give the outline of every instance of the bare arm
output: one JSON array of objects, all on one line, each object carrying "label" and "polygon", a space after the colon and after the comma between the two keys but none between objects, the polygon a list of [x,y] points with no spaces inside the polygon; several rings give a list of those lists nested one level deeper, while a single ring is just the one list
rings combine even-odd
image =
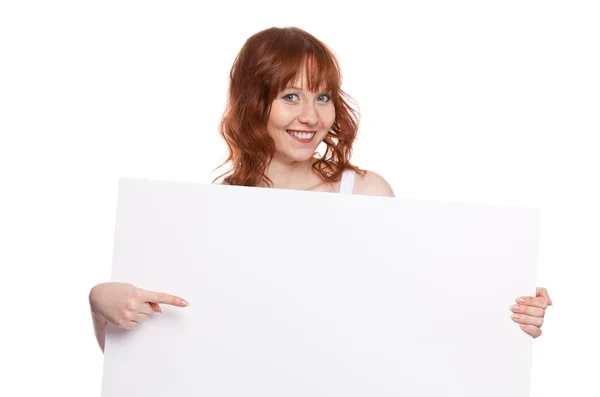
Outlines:
[{"label": "bare arm", "polygon": [[96,289],[95,287],[90,290],[89,296],[90,312],[92,317],[94,332],[100,349],[104,352],[106,332],[107,322],[106,318],[100,314],[94,309],[95,305],[96,297]]},{"label": "bare arm", "polygon": [[93,321],[93,325],[96,338],[100,348],[104,352],[106,332],[107,320],[99,314],[97,314],[91,311]]},{"label": "bare arm", "polygon": [[154,312],[162,312],[159,303],[182,307],[188,306],[187,302],[181,298],[168,294],[145,290],[128,283],[114,282],[108,282],[95,285],[89,293],[89,302],[95,335],[99,346],[104,353],[107,324],[109,322],[119,328],[132,329]]}]

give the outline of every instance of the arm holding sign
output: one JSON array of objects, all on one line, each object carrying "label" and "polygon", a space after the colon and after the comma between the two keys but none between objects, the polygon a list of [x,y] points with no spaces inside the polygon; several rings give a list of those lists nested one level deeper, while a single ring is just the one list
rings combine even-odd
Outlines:
[{"label": "arm holding sign", "polygon": [[133,329],[153,312],[162,313],[159,303],[182,307],[188,306],[188,302],[177,296],[141,289],[127,283],[109,282],[98,284],[92,288],[89,295],[89,299],[95,334],[99,345],[102,351],[104,350],[107,323],[109,322],[120,328]]},{"label": "arm holding sign", "polygon": [[[89,298],[95,334],[100,348],[104,352],[106,329],[107,323],[110,322],[120,328],[133,329],[153,312],[162,313],[159,304],[167,304],[182,307],[189,306],[188,302],[178,297],[168,294],[145,290],[126,283],[109,282],[96,285],[90,291]],[[546,309],[552,302],[546,289],[539,286],[536,290],[536,297],[521,297],[516,299],[517,304],[510,307],[513,312],[513,320],[519,324],[523,331],[535,338],[539,337],[542,333],[541,328]]]},{"label": "arm holding sign", "polygon": [[545,314],[545,310],[552,302],[546,289],[547,288],[539,287],[536,290],[536,297],[520,297],[516,299],[517,304],[511,306],[510,308],[514,314],[512,315],[513,321],[517,322],[524,331],[535,338],[539,337],[542,333],[541,328]]}]

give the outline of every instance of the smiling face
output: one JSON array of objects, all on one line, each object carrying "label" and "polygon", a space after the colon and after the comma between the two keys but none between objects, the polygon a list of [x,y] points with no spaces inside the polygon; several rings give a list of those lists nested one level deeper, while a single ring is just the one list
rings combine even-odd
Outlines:
[{"label": "smiling face", "polygon": [[273,158],[288,163],[305,161],[312,158],[317,148],[330,130],[335,120],[335,109],[330,93],[325,90],[321,91],[311,91],[307,89],[308,85],[305,79],[301,77],[292,83],[278,94],[273,101],[267,123],[267,131],[275,143],[275,152]]}]

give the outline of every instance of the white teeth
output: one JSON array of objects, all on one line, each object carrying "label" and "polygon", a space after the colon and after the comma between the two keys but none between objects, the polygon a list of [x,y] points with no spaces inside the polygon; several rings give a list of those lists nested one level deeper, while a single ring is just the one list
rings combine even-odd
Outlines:
[{"label": "white teeth", "polygon": [[286,131],[290,134],[300,139],[312,139],[315,134],[314,132],[310,133],[304,132]]}]

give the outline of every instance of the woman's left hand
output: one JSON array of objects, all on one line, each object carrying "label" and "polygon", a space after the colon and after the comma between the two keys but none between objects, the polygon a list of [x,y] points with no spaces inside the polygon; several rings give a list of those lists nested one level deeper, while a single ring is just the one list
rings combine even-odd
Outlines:
[{"label": "woman's left hand", "polygon": [[519,323],[521,328],[527,333],[536,338],[542,334],[541,327],[543,323],[543,319],[545,314],[545,310],[552,302],[547,292],[546,288],[538,287],[536,290],[536,297],[524,296],[516,299],[517,304],[510,307],[513,312],[512,318],[515,322]]}]

